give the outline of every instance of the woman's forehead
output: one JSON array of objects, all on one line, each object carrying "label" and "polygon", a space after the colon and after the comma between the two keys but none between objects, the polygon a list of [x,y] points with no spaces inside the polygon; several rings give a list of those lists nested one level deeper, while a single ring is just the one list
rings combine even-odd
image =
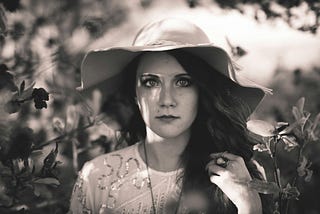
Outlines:
[{"label": "woman's forehead", "polygon": [[150,53],[147,53],[141,56],[141,58],[137,71],[137,75],[139,76],[146,73],[150,74],[165,75],[175,75],[183,73],[187,73],[175,58],[167,53],[163,52],[154,52]]}]

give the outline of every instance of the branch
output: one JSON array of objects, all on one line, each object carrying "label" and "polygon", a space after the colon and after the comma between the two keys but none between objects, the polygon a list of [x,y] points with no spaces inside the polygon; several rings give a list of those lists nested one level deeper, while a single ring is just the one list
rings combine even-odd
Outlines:
[{"label": "branch", "polygon": [[85,130],[88,128],[92,127],[92,126],[96,123],[92,122],[88,124],[87,125],[73,130],[69,132],[59,136],[55,138],[43,143],[39,145],[34,147],[33,150],[37,150],[41,149],[46,146],[52,143],[58,142],[59,143],[65,138],[73,135],[77,132]]}]

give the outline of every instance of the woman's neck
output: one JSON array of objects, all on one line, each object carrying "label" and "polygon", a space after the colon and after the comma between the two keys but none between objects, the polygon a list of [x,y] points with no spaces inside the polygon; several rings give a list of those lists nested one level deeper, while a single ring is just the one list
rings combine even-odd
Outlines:
[{"label": "woman's neck", "polygon": [[[148,163],[149,167],[159,171],[165,171],[163,172],[173,171],[181,167],[181,155],[188,143],[190,138],[190,132],[188,131],[180,135],[173,138],[162,138],[153,134],[155,133],[149,133],[149,135],[147,130],[147,135],[145,141],[145,147],[141,143],[139,150],[140,154],[144,161]],[[144,149],[146,149],[147,157],[147,162],[146,159]]]}]

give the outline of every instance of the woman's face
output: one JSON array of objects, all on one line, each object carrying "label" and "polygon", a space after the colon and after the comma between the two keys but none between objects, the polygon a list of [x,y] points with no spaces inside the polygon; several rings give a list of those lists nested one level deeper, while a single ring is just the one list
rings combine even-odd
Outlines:
[{"label": "woman's face", "polygon": [[182,67],[175,58],[165,53],[148,53],[143,55],[137,70],[136,81],[136,91],[137,101],[142,117],[146,124],[147,128],[162,138],[173,138],[189,132],[191,126],[197,114],[198,100],[198,91],[190,76]]}]

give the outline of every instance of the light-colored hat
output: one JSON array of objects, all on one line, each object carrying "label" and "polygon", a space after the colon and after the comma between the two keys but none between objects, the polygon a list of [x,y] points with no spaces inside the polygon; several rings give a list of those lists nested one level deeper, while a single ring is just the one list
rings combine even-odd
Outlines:
[{"label": "light-colored hat", "polygon": [[115,47],[104,49],[94,50],[86,54],[82,63],[81,70],[81,77],[82,85],[80,91],[86,96],[96,89],[100,90],[104,97],[115,92],[118,88],[123,77],[121,72],[130,61],[142,52],[151,51],[157,52],[178,49],[192,54],[202,59],[212,67],[239,85],[236,89],[230,93],[240,98],[248,104],[252,113],[264,96],[271,90],[261,86],[241,76],[232,66],[230,58],[226,52],[219,47],[213,45],[205,33],[196,25],[185,20],[173,18],[168,18],[163,20],[149,24],[144,27],[140,30],[135,38],[132,46],[122,47]]}]

